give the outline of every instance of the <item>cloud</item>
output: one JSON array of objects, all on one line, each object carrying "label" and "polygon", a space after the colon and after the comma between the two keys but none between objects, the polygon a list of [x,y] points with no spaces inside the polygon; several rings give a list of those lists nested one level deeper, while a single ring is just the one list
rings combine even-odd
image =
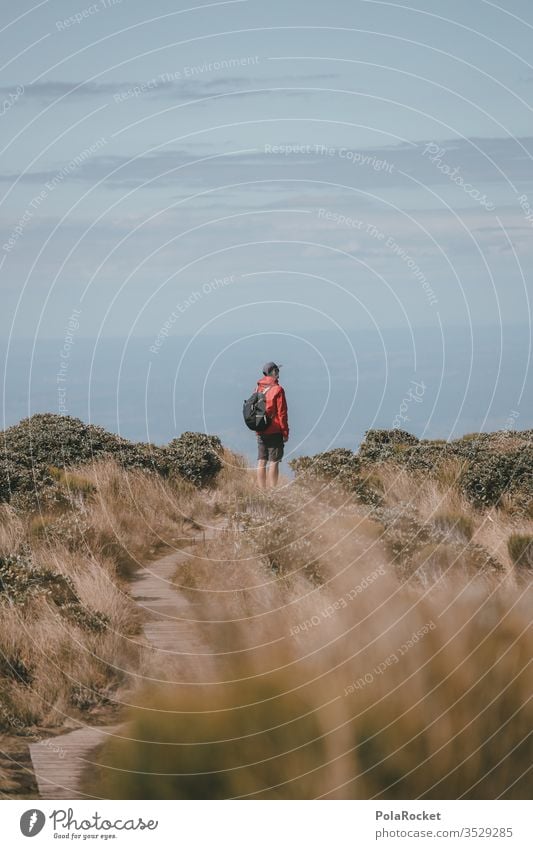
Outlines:
[{"label": "cloud", "polygon": [[[299,146],[293,143],[264,144],[250,152],[225,153],[206,159],[204,153],[198,155],[194,145],[181,149],[150,152],[135,159],[120,155],[96,154],[91,156],[68,179],[92,182],[103,180],[108,187],[121,189],[138,187],[150,180],[151,186],[202,187],[270,180],[274,191],[285,181],[298,180],[316,184],[323,183],[326,190],[332,192],[331,184],[381,193],[393,187],[402,187],[411,191],[416,188],[410,176],[428,186],[450,186],[461,192],[449,173],[454,172],[479,192],[489,192],[490,184],[505,184],[508,180],[519,186],[532,180],[533,137],[516,139],[472,139],[400,144],[368,148],[347,147],[325,148],[325,153],[315,142]],[[39,183],[52,178],[57,171],[40,171],[27,173],[21,178],[24,182]],[[3,172],[0,181],[11,182],[18,175]],[[437,155],[430,153],[435,148],[442,152]]]},{"label": "cloud", "polygon": [[[46,100],[64,97],[86,99],[90,97],[124,97],[125,100],[139,96],[148,96],[183,101],[216,95],[230,93],[243,88],[256,89],[283,87],[338,78],[339,74],[325,74],[299,75],[284,77],[260,77],[247,75],[223,76],[219,74],[213,78],[208,76],[206,72],[192,68],[185,77],[182,72],[163,73],[148,80],[140,81],[118,81],[112,82],[78,81],[44,80],[25,86],[24,97],[33,99]],[[0,97],[7,96],[13,92],[14,86],[0,86]],[[174,79],[177,74],[181,74],[182,78]]]},{"label": "cloud", "polygon": [[[116,85],[112,83],[80,82],[55,81],[51,80],[38,82],[34,84],[26,85],[24,91],[24,99],[33,98],[31,99],[56,98],[72,93],[80,97],[92,96],[113,93],[116,89]],[[2,86],[0,90],[1,95],[7,94],[12,91],[12,87],[6,86]]]}]

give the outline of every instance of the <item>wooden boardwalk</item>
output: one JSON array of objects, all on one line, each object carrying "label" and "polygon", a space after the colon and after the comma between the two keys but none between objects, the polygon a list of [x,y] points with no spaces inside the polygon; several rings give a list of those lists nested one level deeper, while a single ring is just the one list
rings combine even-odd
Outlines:
[{"label": "wooden boardwalk", "polygon": [[81,776],[89,762],[87,757],[93,750],[104,742],[108,736],[112,736],[121,727],[117,725],[101,728],[88,726],[66,734],[44,740],[29,746],[32,763],[41,799],[57,800],[70,799],[95,798],[81,792],[80,787]]},{"label": "wooden boardwalk", "polygon": [[132,596],[143,611],[145,620],[143,628],[145,637],[154,652],[156,663],[168,661],[168,654],[179,657],[180,653],[191,654],[201,654],[208,653],[209,649],[201,637],[198,628],[194,622],[196,616],[194,604],[187,599],[186,595],[173,587],[172,580],[178,564],[188,559],[188,554],[179,552],[169,554],[146,567],[140,572],[132,587]]},{"label": "wooden boardwalk", "polygon": [[[172,579],[178,564],[191,556],[185,551],[175,551],[140,568],[131,584],[131,593],[144,614],[144,637],[154,653],[154,669],[168,661],[169,657],[179,658],[180,654],[194,657],[203,654],[202,667],[210,667],[209,648],[201,636],[201,631],[194,622],[194,605],[172,585]],[[40,798],[56,800],[96,798],[81,791],[81,777],[87,766],[93,763],[91,753],[120,729],[120,725],[102,727],[89,726],[30,745],[29,749],[39,791]],[[200,539],[187,541],[189,546],[216,537],[219,528],[213,526]]]}]

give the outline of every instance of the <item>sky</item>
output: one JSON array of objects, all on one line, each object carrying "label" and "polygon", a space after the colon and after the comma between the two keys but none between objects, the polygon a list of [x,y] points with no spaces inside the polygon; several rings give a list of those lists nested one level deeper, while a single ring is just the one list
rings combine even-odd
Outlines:
[{"label": "sky", "polygon": [[[249,357],[277,358],[283,333],[298,347],[298,363],[321,356],[317,339],[339,340],[322,355],[324,373],[336,379],[332,354],[364,332],[378,339],[391,328],[411,354],[420,338],[434,337],[438,350],[452,350],[458,332],[467,332],[465,372],[478,332],[493,333],[495,350],[503,356],[507,339],[522,340],[512,359],[521,375],[529,369],[533,235],[533,8],[528,0],[384,2],[380,0],[186,2],[122,0],[17,2],[0,10],[0,278],[1,292],[0,331],[4,361],[4,423],[12,420],[6,377],[28,386],[28,366],[18,357],[23,344],[38,361],[40,344],[57,342],[57,354],[89,339],[96,351],[102,340],[145,340],[141,375],[174,368],[175,349],[167,340],[225,339],[209,363],[227,380],[226,346],[239,346],[248,383],[258,364]],[[512,402],[528,421],[522,382],[518,381]],[[495,387],[502,375],[487,361]]]}]

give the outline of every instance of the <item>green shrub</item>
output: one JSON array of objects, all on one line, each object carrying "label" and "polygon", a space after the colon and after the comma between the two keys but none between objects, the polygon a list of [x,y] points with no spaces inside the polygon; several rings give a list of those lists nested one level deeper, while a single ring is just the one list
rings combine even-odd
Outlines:
[{"label": "green shrub", "polygon": [[398,430],[372,430],[367,433],[357,456],[364,462],[390,462],[401,466],[409,471],[420,471],[440,479],[450,465],[449,461],[459,461],[463,467],[457,482],[459,488],[476,507],[482,508],[497,505],[504,494],[512,494],[514,498],[529,503],[533,494],[533,452],[529,431],[511,434],[503,433],[472,433],[452,442],[432,440],[418,440],[407,432]]},{"label": "green shrub", "polygon": [[486,439],[486,434],[479,432],[472,432],[463,435],[457,442],[478,442],[482,441]]},{"label": "green shrub", "polygon": [[360,458],[353,452],[347,449],[338,448],[309,457],[307,456],[297,458],[289,462],[298,480],[303,483],[307,483],[315,481],[326,482],[335,488],[354,494],[365,504],[377,505],[380,501],[381,495],[381,483],[375,475],[370,475],[362,466]]},{"label": "green shrub", "polygon": [[4,452],[12,458],[16,458],[18,465],[30,469],[36,466],[62,466],[86,462],[106,454],[117,454],[122,449],[126,450],[131,443],[95,425],[86,424],[77,418],[55,414],[45,413],[31,416],[4,431]]},{"label": "green shrub", "polygon": [[368,430],[359,449],[358,456],[365,464],[389,462],[412,471],[418,471],[434,473],[440,464],[454,454],[454,450],[451,444],[443,440],[420,440],[406,431],[398,429],[389,430]]},{"label": "green shrub", "polygon": [[301,478],[336,481],[341,484],[350,486],[356,479],[360,471],[361,464],[355,453],[348,449],[337,448],[312,456],[305,456],[296,458],[290,461],[291,469]]},{"label": "green shrub", "polygon": [[19,507],[49,509],[55,505],[70,502],[72,493],[86,496],[94,490],[93,486],[81,476],[66,471],[65,466],[82,464],[111,455],[125,468],[139,468],[165,473],[166,454],[164,448],[146,443],[134,443],[93,424],[88,425],[76,418],[46,413],[34,415],[9,428],[3,432],[2,454],[0,460],[0,500],[9,501],[15,496],[23,494],[15,503]]},{"label": "green shrub", "polygon": [[186,432],[166,446],[132,442],[93,424],[86,424],[78,418],[45,413],[32,416],[3,431],[2,453],[0,457],[0,501],[9,501],[20,511],[52,511],[91,496],[96,487],[80,473],[70,471],[65,467],[85,464],[107,457],[113,457],[123,468],[150,471],[165,477],[179,475],[200,487],[214,479],[221,468],[222,445],[218,437]]},{"label": "green shrub", "polygon": [[169,474],[177,474],[187,479],[195,485],[200,487],[212,482],[222,468],[222,462],[221,457],[223,449],[221,441],[218,437],[201,433],[185,432],[179,437],[171,441],[166,448],[166,467]]},{"label": "green shrub", "polygon": [[371,429],[365,433],[365,437],[360,446],[358,454],[361,459],[371,462],[381,462],[396,457],[404,450],[419,443],[417,438],[406,431],[399,429]]},{"label": "green shrub", "polygon": [[10,505],[19,512],[32,513],[37,512],[52,512],[67,509],[71,506],[67,495],[64,489],[57,484],[45,482],[40,484],[36,482],[33,486],[23,487],[11,493],[8,498]]},{"label": "green shrub", "polygon": [[485,507],[497,505],[505,493],[523,488],[531,490],[531,471],[533,467],[533,456],[527,452],[523,450],[507,454],[483,452],[477,456],[473,462],[469,463],[460,478],[460,487],[464,493],[476,507]]},{"label": "green shrub", "polygon": [[409,471],[417,471],[434,476],[438,475],[439,470],[454,454],[453,450],[448,442],[441,446],[432,441],[426,442],[422,441],[416,445],[411,446],[404,451],[400,456],[396,455],[394,459]]}]

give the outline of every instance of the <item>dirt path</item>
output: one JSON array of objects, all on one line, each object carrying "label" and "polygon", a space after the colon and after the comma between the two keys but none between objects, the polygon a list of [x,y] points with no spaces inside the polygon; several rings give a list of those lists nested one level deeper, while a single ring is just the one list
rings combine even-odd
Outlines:
[{"label": "dirt path", "polygon": [[[154,667],[169,654],[179,659],[180,653],[191,654],[207,654],[210,648],[202,641],[198,627],[194,622],[194,605],[172,585],[172,579],[178,564],[191,556],[185,551],[175,551],[139,569],[131,585],[131,594],[143,611],[145,621],[143,627],[144,637],[154,653]],[[99,727],[89,726],[30,745],[29,750],[41,799],[71,799],[96,798],[81,791],[81,777],[87,766],[92,763],[91,752],[120,729],[120,725]],[[218,529],[214,526],[198,539],[191,539],[188,546],[217,536]]]}]

